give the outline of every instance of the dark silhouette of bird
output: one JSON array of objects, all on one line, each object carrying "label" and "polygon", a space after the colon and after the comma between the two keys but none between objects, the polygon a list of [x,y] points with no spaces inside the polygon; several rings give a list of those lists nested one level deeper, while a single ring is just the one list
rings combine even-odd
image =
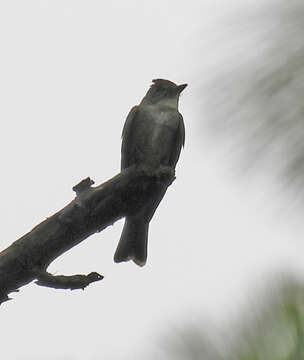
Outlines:
[{"label": "dark silhouette of bird", "polygon": [[[121,161],[121,170],[125,169],[133,165],[141,165],[155,170],[161,167],[169,167],[174,170],[180,155],[181,149],[184,145],[185,137],[185,129],[182,115],[178,112],[178,103],[180,95],[188,84],[177,85],[169,80],[161,79],[155,79],[153,83],[145,96],[138,106],[133,107],[127,117],[122,134]],[[141,266],[145,265],[147,257],[147,247],[149,223],[157,207],[165,194],[167,187],[159,186],[152,200],[137,212],[126,217],[124,226],[120,240],[114,256],[114,261],[119,262],[133,260],[137,265]]]}]

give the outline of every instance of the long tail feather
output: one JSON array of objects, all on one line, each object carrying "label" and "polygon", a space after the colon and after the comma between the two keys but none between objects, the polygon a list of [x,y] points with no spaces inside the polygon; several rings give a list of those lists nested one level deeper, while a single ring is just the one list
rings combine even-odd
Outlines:
[{"label": "long tail feather", "polygon": [[147,256],[147,248],[148,236],[149,222],[138,221],[137,219],[130,217],[125,218],[125,222],[121,237],[114,256],[114,262],[120,262],[132,260],[139,266],[144,266],[146,262]]}]

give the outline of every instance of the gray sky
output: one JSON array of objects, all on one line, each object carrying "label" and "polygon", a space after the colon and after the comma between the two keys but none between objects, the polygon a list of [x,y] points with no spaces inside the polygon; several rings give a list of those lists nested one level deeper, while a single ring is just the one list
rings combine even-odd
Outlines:
[{"label": "gray sky", "polygon": [[70,201],[74,195],[71,188],[88,175],[98,184],[115,175],[120,167],[120,137],[123,124],[129,109],[142,99],[153,78],[161,77],[189,85],[179,103],[186,125],[186,145],[178,164],[177,178],[157,211],[150,228],[148,264],[142,269],[132,263],[114,264],[112,259],[122,227],[122,221],[87,240],[61,257],[50,266],[49,271],[58,274],[86,273],[96,271],[106,276],[103,281],[92,285],[85,291],[61,291],[29,285],[13,296],[14,300],[1,305],[1,354],[6,360],[71,359],[136,359],[139,353],[152,350],[161,331],[180,326],[189,318],[200,316],[204,320],[220,325],[233,316],[268,274],[281,269],[303,269],[301,256],[304,247],[297,234],[303,230],[300,221],[286,222],[286,212],[279,212],[280,202],[271,195],[272,185],[262,172],[253,181],[237,179],[229,170],[227,160],[207,136],[202,137],[200,132],[204,116],[201,104],[201,85],[216,61],[225,56],[226,47],[212,49],[212,44],[225,29],[230,15],[252,7],[255,2],[247,0],[240,6],[238,1],[142,1],[127,0],[113,1],[1,1],[0,6],[0,35],[1,53],[0,82],[2,127],[0,146],[2,154],[1,248],[3,249]]}]

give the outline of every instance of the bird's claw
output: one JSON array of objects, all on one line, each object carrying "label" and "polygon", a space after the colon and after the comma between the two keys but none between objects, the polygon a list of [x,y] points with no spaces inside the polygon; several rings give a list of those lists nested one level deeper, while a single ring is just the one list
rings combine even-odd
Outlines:
[{"label": "bird's claw", "polygon": [[167,183],[170,185],[175,179],[175,169],[169,166],[160,165],[158,168],[153,167],[146,164],[141,164],[140,168],[144,173],[146,176],[156,178],[157,182],[163,183]]},{"label": "bird's claw", "polygon": [[168,166],[161,165],[158,169],[156,173],[156,176],[160,182],[164,182],[162,181],[169,182],[170,185],[175,179],[175,169],[172,168]]}]

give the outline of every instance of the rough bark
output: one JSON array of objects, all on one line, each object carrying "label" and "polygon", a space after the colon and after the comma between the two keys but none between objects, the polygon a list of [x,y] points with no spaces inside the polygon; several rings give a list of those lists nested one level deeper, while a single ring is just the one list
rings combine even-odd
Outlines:
[{"label": "rough bark", "polygon": [[62,209],[41,223],[0,253],[0,303],[9,300],[8,294],[36,279],[36,284],[49,287],[70,289],[83,288],[92,282],[100,280],[104,277],[95,272],[85,275],[61,276],[53,276],[45,271],[52,261],[94,233],[101,231],[121,218],[133,213],[170,185],[175,178],[173,170],[169,168],[162,168],[155,170],[149,170],[137,167],[130,167],[108,181],[96,187],[90,187],[94,182],[89,178],[82,181],[72,189],[77,193],[75,199]]}]

